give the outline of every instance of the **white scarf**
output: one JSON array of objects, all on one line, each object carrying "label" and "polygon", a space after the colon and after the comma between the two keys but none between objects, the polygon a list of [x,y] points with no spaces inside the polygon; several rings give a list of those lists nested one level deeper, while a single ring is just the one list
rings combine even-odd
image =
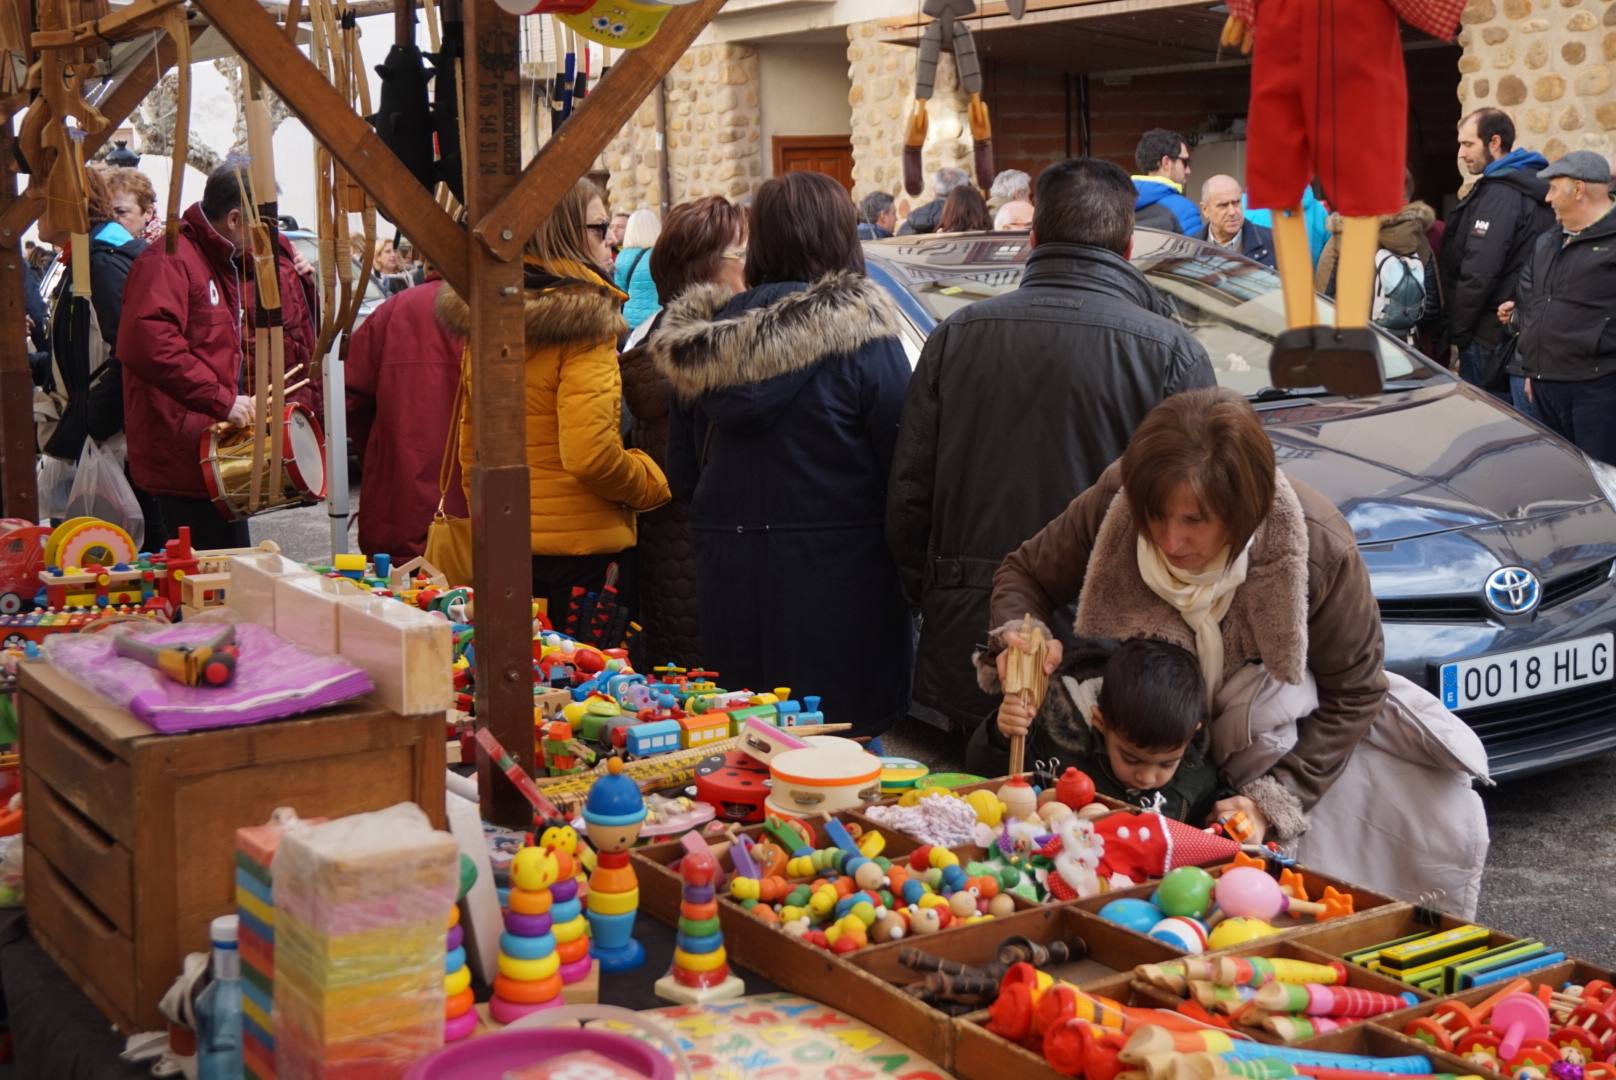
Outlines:
[{"label": "white scarf", "polygon": [[1152,542],[1140,535],[1137,539],[1137,560],[1142,579],[1152,592],[1175,609],[1195,635],[1197,655],[1206,686],[1207,701],[1210,708],[1223,681],[1224,645],[1220,624],[1232,604],[1235,592],[1246,579],[1249,561],[1249,542],[1235,561],[1229,561],[1227,548],[1204,571],[1190,572],[1172,566]]}]

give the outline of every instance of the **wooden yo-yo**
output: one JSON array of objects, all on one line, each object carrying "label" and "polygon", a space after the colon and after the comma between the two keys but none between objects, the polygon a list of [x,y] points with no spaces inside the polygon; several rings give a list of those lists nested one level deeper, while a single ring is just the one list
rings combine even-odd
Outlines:
[{"label": "wooden yo-yo", "polygon": [[[1031,716],[1036,716],[1046,693],[1048,677],[1044,670],[1047,651],[1047,640],[1043,626],[1034,624],[1030,614],[1024,614],[1021,630],[1023,646],[1009,648],[1004,691],[1007,696],[1019,696]],[[1025,735],[1017,735],[1010,738],[1009,775],[1016,776],[1024,770]]]}]

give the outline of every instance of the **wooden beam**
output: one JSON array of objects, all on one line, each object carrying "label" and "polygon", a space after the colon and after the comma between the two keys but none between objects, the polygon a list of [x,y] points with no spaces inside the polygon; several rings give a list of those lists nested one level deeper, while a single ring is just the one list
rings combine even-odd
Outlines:
[{"label": "wooden beam", "polygon": [[[0,242],[0,484],[4,497],[4,515],[35,521],[39,518],[35,471],[35,434],[32,411],[32,383],[28,361],[28,342],[23,332],[24,322],[23,289],[26,278],[18,236],[14,234]],[[14,164],[14,124],[9,118],[0,128],[0,213],[10,210],[16,199],[16,174]]]},{"label": "wooden beam", "polygon": [[[500,260],[474,243],[465,243],[469,288],[456,287],[469,302],[471,317],[468,345],[471,369],[470,414],[474,424],[475,462],[470,473],[477,639],[476,711],[479,724],[487,726],[530,776],[534,766],[530,482],[526,459],[525,360],[521,263]],[[517,20],[490,0],[465,0],[464,116],[468,118],[464,142],[467,219],[475,220],[510,194],[521,173],[519,41]],[[530,824],[533,812],[502,773],[479,754],[479,786],[483,817],[508,826]]]},{"label": "wooden beam", "polygon": [[355,114],[339,92],[321,76],[312,62],[287,37],[267,11],[256,3],[239,0],[193,0],[196,5],[252,69],[256,69],[308,129],[375,200],[387,217],[401,228],[454,288],[465,291],[469,284],[465,231],[448,216],[363,119]]},{"label": "wooden beam", "polygon": [[[974,30],[992,29],[1010,26],[1034,26],[1042,23],[1074,21],[1111,15],[1127,15],[1174,8],[1205,9],[1202,0],[1029,0],[1022,20],[1015,20],[1009,14],[1007,5],[1000,0],[980,4],[973,14],[957,17],[956,21],[970,24]],[[886,20],[880,25],[879,40],[893,44],[917,45],[921,33],[933,20],[919,15]]]},{"label": "wooden beam", "polygon": [[[144,60],[128,72],[98,107],[109,123],[101,132],[85,135],[84,152],[87,159],[95,154],[111,138],[138,106],[175,64],[177,51],[174,41],[164,33],[151,62]],[[0,215],[0,244],[8,243],[21,236],[44,210],[43,184],[36,194],[33,181]],[[204,28],[194,23],[190,31],[194,42]]]},{"label": "wooden beam", "polygon": [[529,163],[518,184],[487,213],[467,217],[477,222],[474,235],[501,259],[512,260],[578,177],[583,176],[644,100],[669,71],[722,6],[725,0],[699,0],[673,9],[652,41],[639,48],[625,51],[607,75]]}]

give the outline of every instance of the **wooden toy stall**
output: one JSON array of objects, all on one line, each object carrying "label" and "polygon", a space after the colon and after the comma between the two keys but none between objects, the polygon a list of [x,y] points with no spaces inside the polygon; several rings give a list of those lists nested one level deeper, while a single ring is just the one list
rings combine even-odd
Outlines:
[{"label": "wooden toy stall", "polygon": [[[557,134],[525,166],[521,159],[519,19],[490,0],[448,0],[440,5],[445,20],[463,23],[461,122],[464,139],[464,226],[445,211],[294,42],[291,31],[308,17],[301,0],[271,7],[254,0],[188,0],[183,6],[192,38],[209,26],[226,40],[385,214],[407,234],[448,283],[471,302],[470,349],[476,461],[470,473],[479,644],[476,712],[529,773],[533,771],[528,469],[524,460],[522,246],[724,4],[722,0],[700,0],[674,8],[649,44],[624,52]],[[23,328],[21,236],[44,206],[44,185],[35,178],[19,196],[14,119],[0,125],[0,473],[7,516],[37,518],[31,390]],[[98,108],[112,123],[84,140],[84,154],[90,156],[176,61],[174,42],[164,36],[153,63],[141,63],[103,97]],[[524,823],[530,809],[513,787],[488,773],[485,762],[479,774],[485,818],[504,824]],[[352,15],[393,10],[404,27],[413,16],[413,0],[344,4]],[[27,95],[7,78],[0,85],[8,118]],[[36,0],[9,0],[21,29],[32,26]],[[34,44],[24,31],[19,42],[27,63],[34,62]]]}]

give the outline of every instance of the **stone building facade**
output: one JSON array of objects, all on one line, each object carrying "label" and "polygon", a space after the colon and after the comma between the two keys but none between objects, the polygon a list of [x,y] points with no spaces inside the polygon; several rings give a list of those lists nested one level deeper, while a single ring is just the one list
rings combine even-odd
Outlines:
[{"label": "stone building facade", "polygon": [[[854,199],[876,191],[899,193],[902,187],[902,151],[913,101],[917,50],[879,41],[879,23],[872,21],[848,26],[849,98],[853,117]],[[922,156],[927,188],[913,204],[918,206],[932,198],[931,181],[937,170],[950,165],[971,170],[973,143],[966,117],[967,97],[961,90],[952,55],[946,53],[939,62],[934,93],[928,104],[928,133]]]},{"label": "stone building facade", "polygon": [[[764,177],[756,55],[744,44],[703,45],[685,53],[665,80],[670,191],[669,205],[712,194],[735,199],[754,189]],[[662,200],[656,126],[656,96],[650,96],[604,153],[602,161],[609,173],[609,202],[614,209],[657,208]]]},{"label": "stone building facade", "polygon": [[1616,4],[1606,0],[1471,0],[1464,12],[1459,42],[1463,48],[1458,95],[1467,110],[1489,105],[1505,109],[1516,123],[1519,143],[1538,150],[1552,160],[1573,149],[1590,149],[1608,155],[1616,149],[1616,87],[1612,84],[1616,63]]}]

